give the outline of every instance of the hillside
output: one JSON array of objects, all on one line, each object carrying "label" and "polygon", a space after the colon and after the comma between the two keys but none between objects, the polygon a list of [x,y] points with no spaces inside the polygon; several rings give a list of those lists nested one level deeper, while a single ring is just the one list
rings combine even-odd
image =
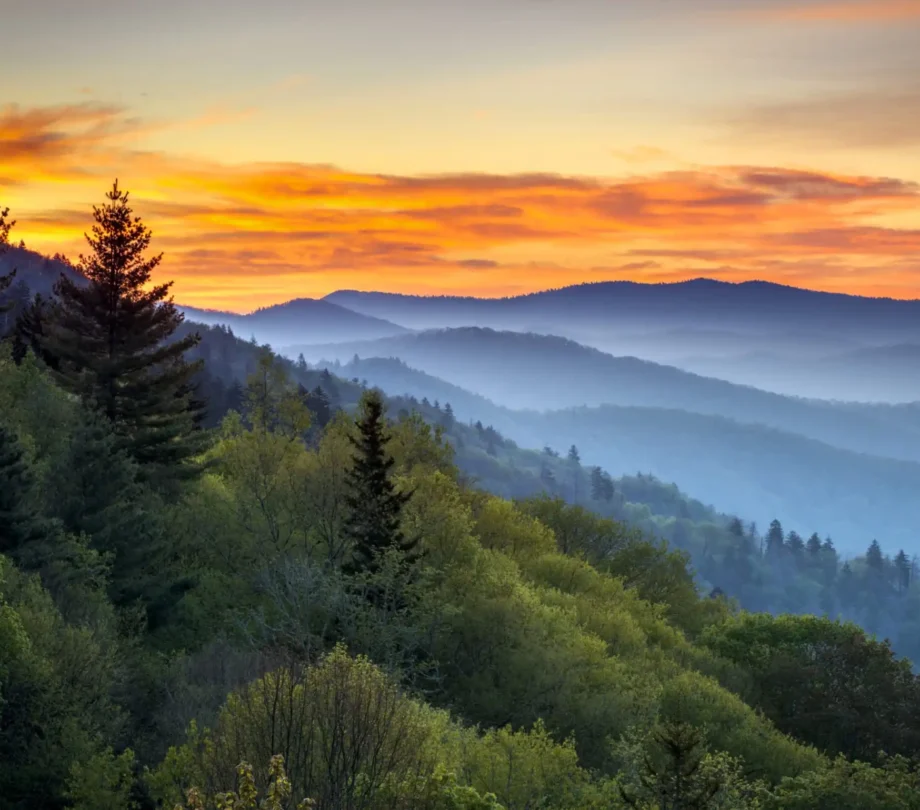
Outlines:
[{"label": "hillside", "polygon": [[512,409],[552,410],[583,406],[616,405],[635,407],[675,409],[771,427],[811,438],[846,450],[920,462],[920,426],[890,421],[888,408],[845,407],[829,402],[788,397],[695,374],[631,357],[615,357],[559,337],[468,328],[430,331],[372,342],[353,342],[331,346],[294,346],[283,350],[289,357],[301,352],[310,360],[347,360],[358,357],[398,357],[410,365]]},{"label": "hillside", "polygon": [[209,325],[226,325],[245,339],[254,336],[259,343],[266,343],[276,346],[299,342],[363,340],[373,340],[406,333],[406,329],[396,324],[375,317],[362,315],[328,301],[300,298],[281,304],[261,309],[245,315],[179,306],[189,319]]},{"label": "hillside", "polygon": [[854,340],[901,342],[920,336],[920,302],[870,298],[818,292],[758,281],[735,283],[698,279],[679,283],[646,284],[631,282],[603,282],[579,285],[503,299],[428,297],[349,291],[334,292],[325,299],[365,314],[390,319],[415,329],[447,328],[474,325],[503,329],[526,330],[573,330],[603,335],[673,329],[726,329],[743,333],[836,333]]},{"label": "hillside", "polygon": [[665,481],[674,481],[695,498],[764,525],[780,514],[787,526],[807,535],[817,530],[830,533],[844,552],[857,553],[874,537],[885,543],[919,552],[912,526],[920,517],[920,507],[913,508],[912,488],[920,485],[920,464],[853,452],[791,432],[683,410],[621,406],[586,407],[540,413],[508,409],[470,395],[430,375],[415,371],[397,360],[367,359],[332,369],[343,376],[364,379],[391,394],[410,394],[450,404],[459,420],[479,420],[496,428],[521,446],[565,449],[575,443],[587,465],[597,464],[615,474],[650,473]]},{"label": "hillside", "polygon": [[676,359],[674,364],[697,373],[786,394],[879,403],[906,403],[920,400],[920,344],[899,344],[853,348],[848,351],[826,352],[820,356],[782,356],[773,352],[719,357],[709,356],[685,356]]}]

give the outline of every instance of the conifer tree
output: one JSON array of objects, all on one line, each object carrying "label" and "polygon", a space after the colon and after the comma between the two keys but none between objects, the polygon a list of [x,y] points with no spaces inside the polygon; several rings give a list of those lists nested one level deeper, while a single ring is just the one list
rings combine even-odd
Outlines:
[{"label": "conifer tree", "polygon": [[909,589],[911,580],[911,568],[910,561],[902,548],[895,557],[894,563],[897,574],[897,583],[898,591],[902,592]]},{"label": "conifer tree", "polygon": [[12,354],[14,362],[19,365],[25,357],[26,352],[30,350],[50,368],[54,370],[58,369],[58,363],[47,347],[47,335],[48,303],[41,294],[37,294],[28,306],[19,313],[14,327],[12,343]]},{"label": "conifer tree", "polygon": [[161,483],[197,472],[190,460],[202,451],[207,437],[198,427],[206,412],[203,404],[192,399],[192,379],[201,364],[187,362],[184,354],[201,340],[197,332],[176,340],[172,337],[184,319],[168,296],[172,282],[150,286],[152,271],[160,264],[161,255],[145,257],[152,235],[130,208],[128,193],[120,190],[116,181],[104,205],[94,208],[94,232],[86,237],[92,253],[80,257],[78,268],[90,283],[79,286],[62,274],[56,286],[46,347],[60,363],[57,375],[62,385],[106,416],[129,455],[139,463],[144,478]]},{"label": "conifer tree", "polygon": [[813,533],[809,538],[806,544],[807,550],[810,556],[816,559],[821,552],[822,548],[822,543],[817,533]]},{"label": "conifer tree", "polygon": [[[16,221],[8,221],[9,209],[4,208],[0,210],[0,256],[4,253],[8,247],[9,243],[9,234]],[[5,275],[0,275],[0,294],[3,294],[11,285],[16,275],[16,269]],[[6,309],[11,308],[12,304],[3,304],[0,301],[0,313],[6,311]]]},{"label": "conifer tree", "polygon": [[632,795],[620,786],[621,796],[630,807],[645,808],[651,805],[664,810],[706,810],[711,807],[710,803],[723,786],[717,775],[706,772],[702,767],[706,751],[703,734],[696,728],[684,722],[667,721],[662,723],[653,735],[652,740],[656,748],[657,757],[646,756],[639,777],[640,788],[639,795]]},{"label": "conifer tree", "polygon": [[349,492],[346,498],[348,513],[344,528],[346,536],[353,542],[353,560],[345,567],[349,574],[378,571],[382,555],[389,550],[397,550],[407,564],[418,560],[417,540],[405,538],[400,526],[401,511],[411,498],[411,493],[398,492],[389,476],[395,460],[385,451],[388,438],[385,428],[384,405],[379,392],[373,389],[362,396],[360,415],[356,422],[359,437],[350,439],[357,452],[352,466],[347,473]]},{"label": "conifer tree", "polygon": [[11,429],[0,424],[0,554],[6,554],[18,559],[24,548],[33,541],[44,538],[46,524],[34,508],[33,478],[19,439]]}]

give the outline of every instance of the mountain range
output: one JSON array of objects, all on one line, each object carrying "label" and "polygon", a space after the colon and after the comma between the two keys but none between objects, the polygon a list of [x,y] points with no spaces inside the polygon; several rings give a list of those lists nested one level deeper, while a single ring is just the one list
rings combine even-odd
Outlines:
[{"label": "mountain range", "polygon": [[[227,325],[239,336],[270,344],[294,359],[301,351],[311,363],[336,363],[337,373],[367,380],[388,392],[449,401],[460,418],[492,425],[521,446],[562,450],[575,443],[586,463],[602,465],[612,473],[651,472],[717,508],[762,522],[778,515],[800,532],[831,532],[842,548],[861,551],[871,539],[918,549],[912,529],[920,520],[920,507],[912,507],[920,477],[920,390],[914,386],[920,348],[920,302],[831,295],[761,283],[729,284],[701,279],[680,284],[648,285],[618,282],[579,286],[508,299],[434,298],[341,291],[318,300],[302,298],[243,314],[181,306],[190,322]],[[0,273],[18,265],[20,282],[47,294],[59,272],[76,273],[68,265],[14,248],[3,257]],[[834,398],[877,402],[834,402]]]},{"label": "mountain range", "polygon": [[914,525],[920,518],[920,503],[913,498],[912,488],[920,485],[920,463],[857,452],[790,431],[682,409],[605,405],[538,412],[503,407],[396,359],[368,358],[329,368],[341,376],[362,379],[392,395],[406,394],[450,404],[457,418],[493,427],[523,447],[549,447],[564,454],[570,445],[576,444],[584,464],[600,466],[615,475],[650,473],[662,480],[677,482],[686,493],[725,512],[740,514],[764,526],[775,517],[782,517],[784,525],[807,536],[814,531],[831,534],[842,552],[862,552],[872,539],[916,549]]}]

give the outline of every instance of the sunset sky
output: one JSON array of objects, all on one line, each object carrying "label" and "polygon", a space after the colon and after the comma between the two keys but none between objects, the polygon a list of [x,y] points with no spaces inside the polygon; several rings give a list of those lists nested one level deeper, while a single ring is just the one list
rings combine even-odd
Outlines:
[{"label": "sunset sky", "polygon": [[93,212],[116,175],[151,229],[178,302],[243,311],[296,297],[318,297],[341,288],[497,296],[588,281],[619,279],[667,281],[703,276],[728,280],[763,279],[826,290],[920,299],[920,0],[245,0],[3,0],[0,11],[0,202],[19,220],[13,235],[39,251],[78,256]]}]

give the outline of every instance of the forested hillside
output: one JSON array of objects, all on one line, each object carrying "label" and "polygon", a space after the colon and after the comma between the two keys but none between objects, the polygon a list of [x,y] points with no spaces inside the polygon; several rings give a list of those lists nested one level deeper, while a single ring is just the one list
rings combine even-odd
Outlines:
[{"label": "forested hillside", "polygon": [[[21,308],[0,354],[0,808],[253,807],[257,790],[271,807],[294,807],[307,798],[320,810],[560,808],[893,809],[920,807],[920,682],[907,662],[854,625],[815,617],[741,612],[717,594],[699,594],[685,560],[646,534],[669,530],[721,566],[731,550],[757,544],[758,535],[644,476],[616,480],[578,464],[578,451],[522,451],[485,425],[460,425],[446,404],[391,398],[237,340],[225,329],[200,330],[182,322],[165,286],[148,284],[159,263],[147,232],[116,185],[98,209],[82,286],[60,279],[52,299]],[[772,528],[756,574],[797,570],[798,542]],[[855,578],[892,605],[889,564],[872,550]],[[827,576],[837,559],[821,546]]]}]

